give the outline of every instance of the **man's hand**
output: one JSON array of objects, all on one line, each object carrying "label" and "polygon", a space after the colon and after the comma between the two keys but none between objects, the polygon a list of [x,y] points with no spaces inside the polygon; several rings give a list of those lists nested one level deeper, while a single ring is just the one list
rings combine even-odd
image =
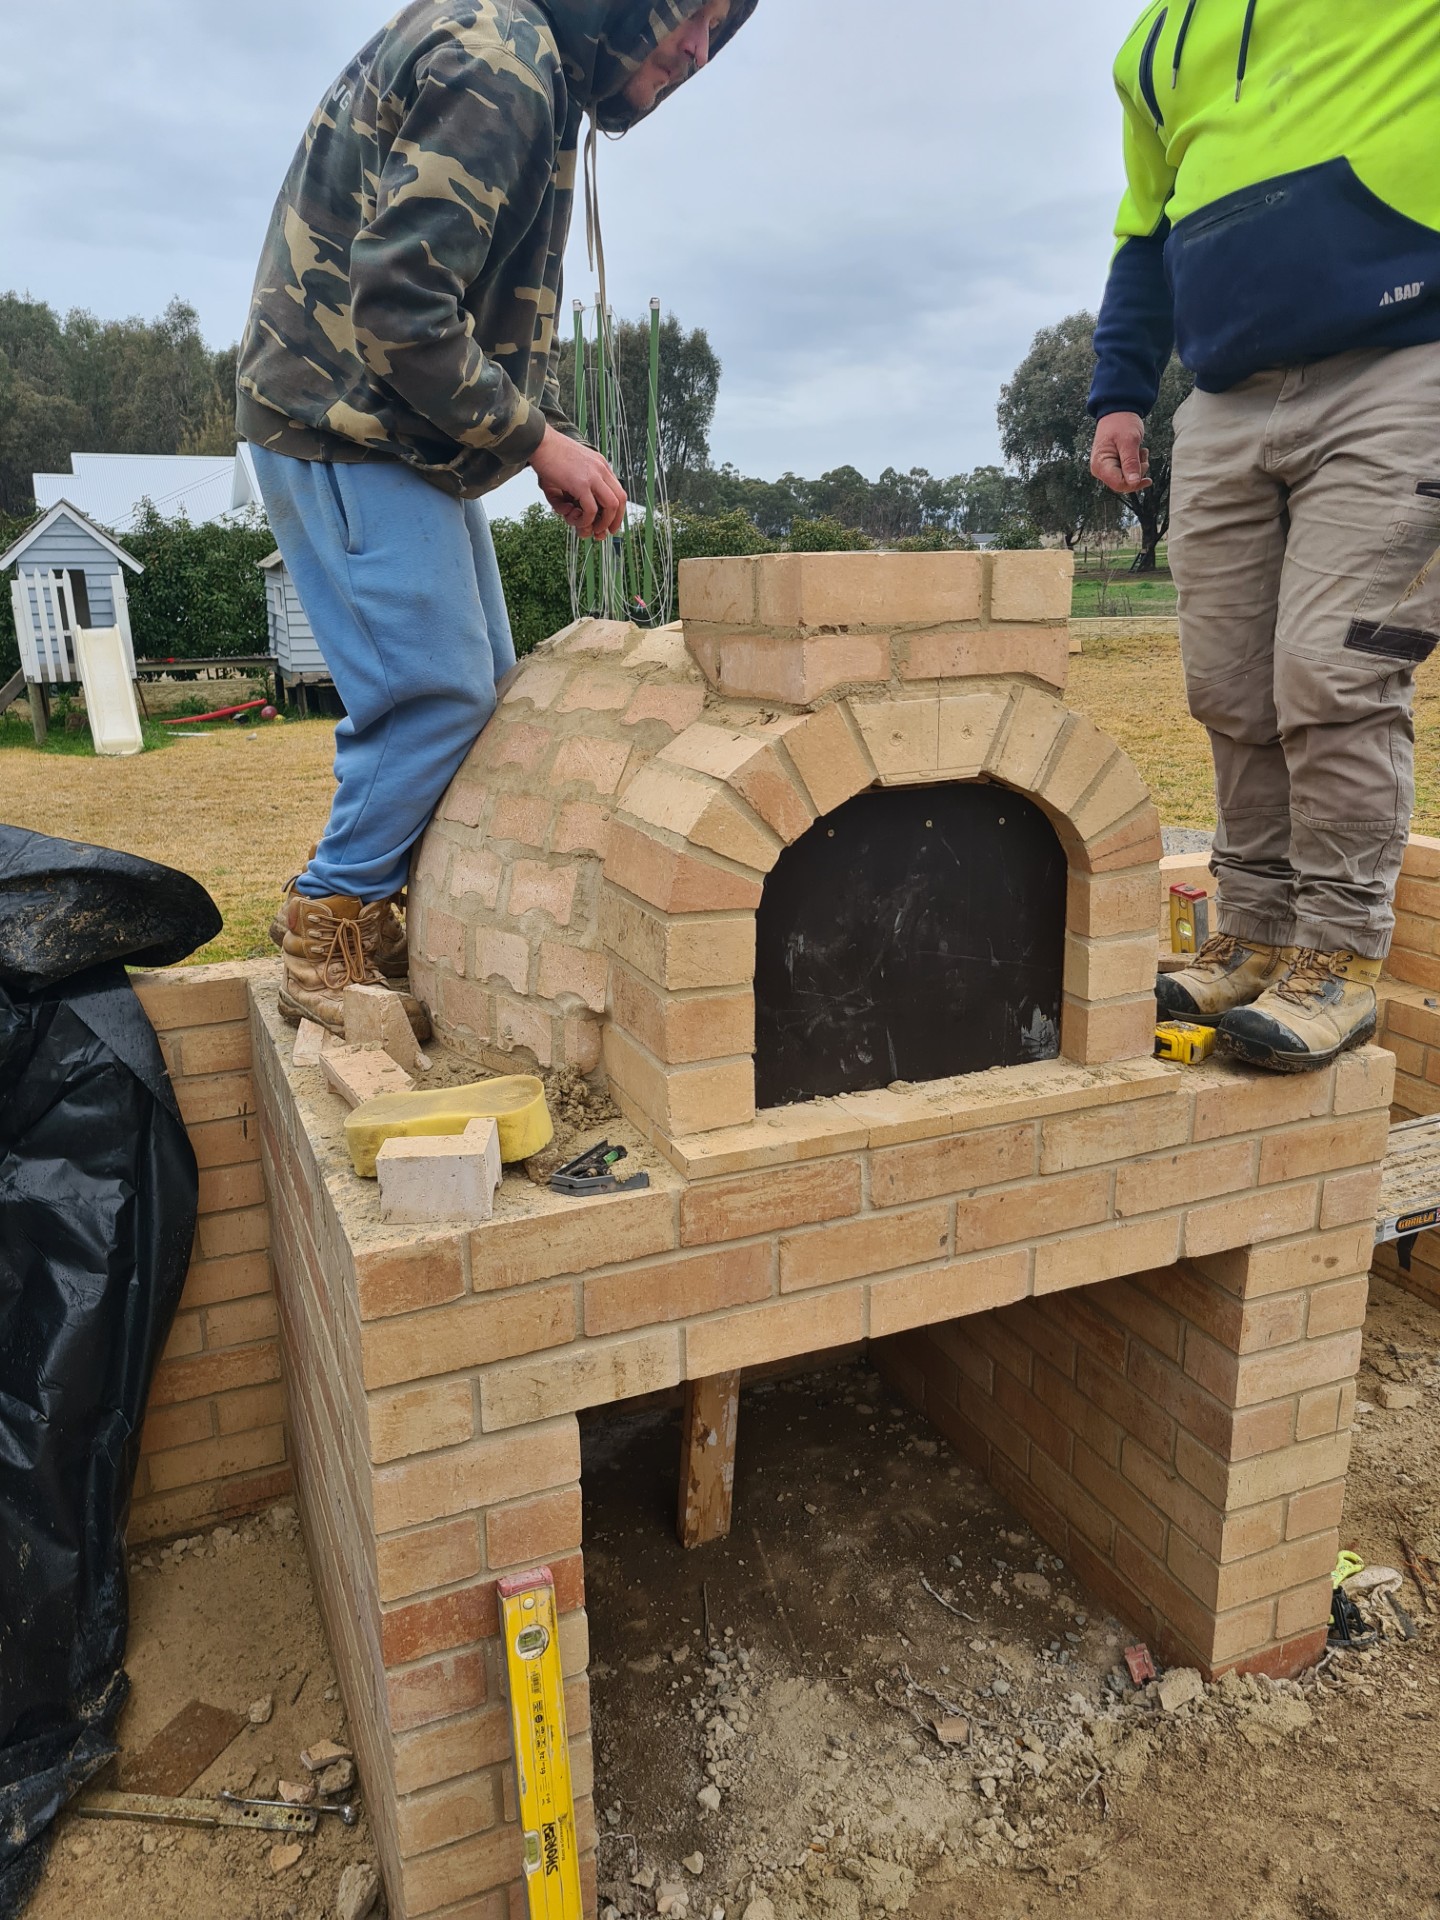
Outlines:
[{"label": "man's hand", "polygon": [[1139,415],[1132,413],[1114,413],[1105,416],[1098,422],[1093,445],[1091,463],[1091,474],[1112,492],[1124,495],[1137,493],[1151,487],[1148,450],[1144,443],[1144,423]]},{"label": "man's hand", "polygon": [[623,529],[628,498],[608,463],[598,452],[548,427],[544,437],[529,463],[551,508],[583,538],[605,538]]}]

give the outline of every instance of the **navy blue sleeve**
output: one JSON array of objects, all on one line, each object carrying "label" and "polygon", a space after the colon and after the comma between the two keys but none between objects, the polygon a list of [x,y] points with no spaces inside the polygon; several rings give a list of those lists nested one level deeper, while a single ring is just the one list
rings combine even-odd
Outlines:
[{"label": "navy blue sleeve", "polygon": [[1096,371],[1087,410],[1097,420],[1116,411],[1148,415],[1155,403],[1161,379],[1174,347],[1175,329],[1173,303],[1165,267],[1164,251],[1171,227],[1167,217],[1151,237],[1127,239],[1115,255],[1095,333]]}]

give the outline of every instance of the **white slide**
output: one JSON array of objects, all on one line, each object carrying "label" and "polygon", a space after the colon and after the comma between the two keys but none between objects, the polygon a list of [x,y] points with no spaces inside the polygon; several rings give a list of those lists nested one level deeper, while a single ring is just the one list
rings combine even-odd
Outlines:
[{"label": "white slide", "polygon": [[75,629],[73,639],[95,751],[100,755],[133,755],[143,751],[143,735],[128,662],[120,628]]}]

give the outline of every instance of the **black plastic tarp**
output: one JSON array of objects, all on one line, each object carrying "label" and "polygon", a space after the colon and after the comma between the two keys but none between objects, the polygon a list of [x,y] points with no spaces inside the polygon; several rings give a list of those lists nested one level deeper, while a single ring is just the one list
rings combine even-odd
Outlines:
[{"label": "black plastic tarp", "polygon": [[187,876],[125,854],[0,826],[0,1920],[21,1911],[41,1872],[50,1823],[72,1794],[110,1759],[127,1684],[123,1666],[128,1610],[124,1533],[147,1391],[184,1285],[196,1217],[197,1170],[156,1038],[127,978],[126,965],[166,965],[182,959],[220,931],[221,917],[203,888]]}]

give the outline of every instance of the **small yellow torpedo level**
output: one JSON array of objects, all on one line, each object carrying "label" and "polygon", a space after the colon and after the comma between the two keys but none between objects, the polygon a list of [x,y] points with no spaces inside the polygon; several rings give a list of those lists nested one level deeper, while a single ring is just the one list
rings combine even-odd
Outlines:
[{"label": "small yellow torpedo level", "polygon": [[553,1576],[547,1568],[503,1578],[498,1586],[511,1708],[530,1920],[584,1920]]}]

